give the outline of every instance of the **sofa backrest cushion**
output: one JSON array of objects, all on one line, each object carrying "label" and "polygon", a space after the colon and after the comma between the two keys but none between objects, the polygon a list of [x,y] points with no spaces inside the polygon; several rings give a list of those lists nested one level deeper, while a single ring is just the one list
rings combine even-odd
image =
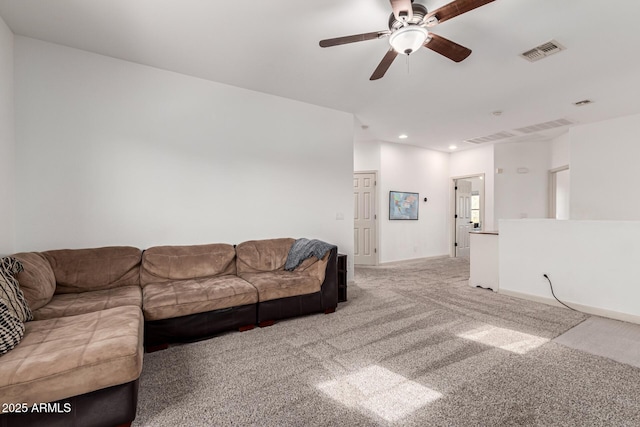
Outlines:
[{"label": "sofa backrest cushion", "polygon": [[163,246],[153,247],[145,250],[142,257],[141,280],[142,286],[152,283],[160,283],[175,280],[180,280],[227,275],[236,275],[235,253],[234,247],[230,244],[218,243],[214,244],[183,246]]},{"label": "sofa backrest cushion", "polygon": [[280,238],[278,239],[254,240],[241,243],[236,248],[238,274],[264,272],[280,270],[284,270],[284,266],[290,249],[296,239],[290,238]]},{"label": "sofa backrest cushion", "polygon": [[57,250],[42,252],[52,268],[57,282],[56,293],[73,293],[116,288],[123,286],[140,285],[140,266],[142,251],[137,248],[124,246],[87,249],[73,249]]},{"label": "sofa backrest cushion", "polygon": [[24,268],[16,277],[26,300],[31,310],[34,311],[44,306],[51,301],[56,289],[56,281],[55,276],[50,264],[41,253],[32,252],[14,254],[13,256],[21,262]]},{"label": "sofa backrest cushion", "polygon": [[322,284],[325,279],[327,266],[330,255],[330,252],[327,252],[324,257],[320,260],[313,256],[304,260],[294,271],[299,272],[305,272],[311,276],[316,277]]}]

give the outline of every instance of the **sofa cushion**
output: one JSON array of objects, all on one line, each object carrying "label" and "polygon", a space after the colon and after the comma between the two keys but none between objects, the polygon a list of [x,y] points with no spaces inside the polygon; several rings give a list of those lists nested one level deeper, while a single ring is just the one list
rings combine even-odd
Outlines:
[{"label": "sofa cushion", "polygon": [[139,285],[139,270],[142,250],[124,245],[123,247],[107,247],[90,249],[60,250],[47,251],[42,253],[50,264],[54,272],[57,284],[56,293],[72,293],[107,289],[131,285]]},{"label": "sofa cushion", "polygon": [[215,276],[231,275],[236,274],[235,257],[235,248],[229,244],[209,244],[207,245],[177,246],[162,246],[150,248],[144,251],[142,258],[141,281],[142,286],[155,283]]},{"label": "sofa cushion", "polygon": [[0,356],[5,354],[17,346],[21,340],[24,334],[24,323],[14,315],[5,303],[0,300]]},{"label": "sofa cushion", "polygon": [[0,259],[0,299],[5,305],[10,313],[22,322],[32,320],[32,314],[28,304],[21,290],[18,282],[14,276],[24,269],[19,260],[12,257],[4,257]]},{"label": "sofa cushion", "polygon": [[289,297],[314,293],[320,291],[322,282],[317,278],[305,272],[272,271],[274,272],[251,273],[247,273],[240,276],[256,288],[258,292],[260,302]]},{"label": "sofa cushion", "polygon": [[250,284],[235,275],[191,279],[162,283],[148,284],[143,289],[143,307],[145,320],[156,320],[179,317],[192,314],[233,307],[254,304],[258,301],[258,295],[256,289]]},{"label": "sofa cushion", "polygon": [[116,307],[131,305],[141,307],[142,305],[142,292],[140,286],[124,286],[122,287],[102,290],[77,293],[61,294],[56,294],[48,304],[33,312],[34,320],[40,320],[89,313]]},{"label": "sofa cushion", "polygon": [[330,254],[329,251],[322,259],[318,260],[315,256],[308,258],[302,262],[299,266],[295,268],[294,272],[303,272],[316,278],[322,283],[323,283],[325,279],[327,266]]},{"label": "sofa cushion", "polygon": [[236,247],[237,265],[238,274],[265,272],[283,270],[289,251],[295,240],[292,238],[257,240],[243,242]]},{"label": "sofa cushion", "polygon": [[36,310],[49,302],[53,296],[56,289],[56,282],[54,273],[49,263],[41,253],[33,252],[21,253],[12,255],[22,263],[24,270],[17,275],[17,279],[28,303],[32,311]]},{"label": "sofa cushion", "polygon": [[141,374],[143,351],[143,318],[139,307],[126,306],[75,316],[28,322],[23,340],[18,346],[2,357],[0,365],[0,395],[4,402],[37,403],[54,401],[129,382],[137,379]]}]

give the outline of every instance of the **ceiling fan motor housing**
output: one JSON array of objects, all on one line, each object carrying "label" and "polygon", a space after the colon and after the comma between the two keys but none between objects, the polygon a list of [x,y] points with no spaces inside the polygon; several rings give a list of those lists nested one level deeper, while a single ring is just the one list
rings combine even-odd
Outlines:
[{"label": "ceiling fan motor housing", "polygon": [[419,49],[428,37],[428,31],[421,25],[424,17],[427,13],[427,8],[419,4],[412,4],[413,12],[413,17],[409,20],[403,21],[397,20],[392,12],[389,21],[389,28],[391,32],[389,43],[395,51],[401,54],[409,55]]},{"label": "ceiling fan motor housing", "polygon": [[391,13],[388,24],[389,28],[392,32],[399,29],[403,27],[407,24],[412,25],[416,25],[421,23],[424,17],[428,12],[425,6],[418,4],[412,4],[413,13],[413,17],[409,20],[405,21],[401,21],[396,19],[393,13]]}]

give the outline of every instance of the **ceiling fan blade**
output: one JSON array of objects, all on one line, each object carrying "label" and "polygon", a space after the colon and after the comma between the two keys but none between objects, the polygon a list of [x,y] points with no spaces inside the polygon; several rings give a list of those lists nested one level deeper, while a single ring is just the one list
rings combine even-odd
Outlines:
[{"label": "ceiling fan blade", "polygon": [[396,19],[401,22],[406,20],[407,21],[411,19],[413,16],[412,0],[390,0],[391,5],[393,10],[393,13]]},{"label": "ceiling fan blade", "polygon": [[473,52],[469,49],[445,38],[433,33],[429,33],[430,38],[425,42],[424,47],[432,50],[456,62],[460,62],[468,57]]},{"label": "ceiling fan blade", "polygon": [[496,0],[455,0],[450,3],[443,6],[427,14],[422,21],[426,22],[430,18],[434,16],[436,17],[439,23],[446,21],[459,15],[470,11],[474,9],[495,1]]},{"label": "ceiling fan blade", "polygon": [[380,31],[378,32],[374,32],[354,35],[322,40],[319,43],[320,47],[328,47],[345,44],[363,41],[369,40],[376,39],[389,35],[390,31]]},{"label": "ceiling fan blade", "polygon": [[369,80],[376,80],[382,78],[391,65],[398,54],[392,47],[385,55],[380,63],[371,76]]}]

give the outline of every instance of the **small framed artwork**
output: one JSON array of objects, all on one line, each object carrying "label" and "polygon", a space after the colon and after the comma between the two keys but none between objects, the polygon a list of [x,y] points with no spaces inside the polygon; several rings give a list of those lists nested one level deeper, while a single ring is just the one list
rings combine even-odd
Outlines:
[{"label": "small framed artwork", "polygon": [[419,194],[417,193],[408,192],[390,191],[389,198],[389,220],[418,220],[418,206]]}]

